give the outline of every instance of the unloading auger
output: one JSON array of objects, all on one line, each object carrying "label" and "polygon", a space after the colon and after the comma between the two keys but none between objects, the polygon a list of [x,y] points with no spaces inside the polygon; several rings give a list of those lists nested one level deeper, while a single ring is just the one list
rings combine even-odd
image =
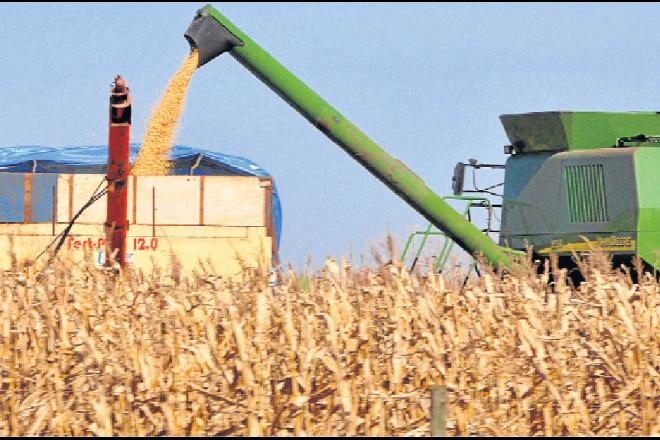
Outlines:
[{"label": "unloading auger", "polygon": [[[503,115],[500,119],[511,144],[504,147],[504,153],[509,156],[504,167],[505,172],[501,205],[502,210],[498,244],[450,206],[400,161],[390,155],[214,8],[209,4],[197,12],[185,35],[192,48],[199,51],[199,67],[227,52],[431,223],[474,257],[479,255],[496,268],[511,269],[525,252],[531,250],[535,259],[557,254],[560,267],[575,267],[574,254],[604,251],[610,255],[614,264],[630,264],[637,255],[648,266],[660,269],[660,196],[658,192],[660,161],[660,112],[616,112],[556,111]],[[459,163],[454,172],[454,196],[463,194],[463,175],[466,164]],[[471,160],[471,167],[485,167]]]},{"label": "unloading auger", "polygon": [[452,208],[404,164],[390,155],[309,87],[209,4],[199,11],[184,35],[193,49],[199,50],[199,68],[226,51],[322,132],[429,221],[449,235],[457,244],[474,256],[479,254],[495,267],[507,268],[511,266],[510,249],[498,245]]}]

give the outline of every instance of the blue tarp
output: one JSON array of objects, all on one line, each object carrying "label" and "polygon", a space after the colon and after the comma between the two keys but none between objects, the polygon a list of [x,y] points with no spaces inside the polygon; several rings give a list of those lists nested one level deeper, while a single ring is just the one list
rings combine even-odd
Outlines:
[{"label": "blue tarp", "polygon": [[[48,147],[38,146],[17,146],[13,147],[0,148],[0,172],[72,173],[106,174],[108,147],[103,146]],[[175,145],[171,151],[170,158],[174,163],[173,174],[178,175],[193,175],[270,176],[267,171],[248,159],[181,145]],[[272,208],[277,243],[279,248],[281,234],[282,212],[277,188],[273,179]],[[130,144],[130,159],[134,161],[140,148],[140,144]]]}]

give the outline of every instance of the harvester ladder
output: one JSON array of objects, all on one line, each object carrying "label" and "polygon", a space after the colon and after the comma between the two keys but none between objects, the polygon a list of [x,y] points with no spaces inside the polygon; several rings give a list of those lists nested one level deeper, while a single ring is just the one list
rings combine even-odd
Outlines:
[{"label": "harvester ladder", "polygon": [[[410,269],[412,271],[416,265],[430,236],[438,236],[444,238],[440,251],[433,266],[433,272],[438,273],[446,269],[447,262],[456,243],[445,233],[434,227],[430,222],[424,231],[416,231],[410,234],[403,251],[400,260],[404,262],[415,238],[419,236],[422,237],[420,245],[413,259]],[[490,200],[486,197],[474,196],[444,196],[443,200],[461,200],[467,202],[462,215],[469,221],[471,221],[470,210],[475,205],[488,208],[488,218],[487,227],[483,232],[487,233],[492,232],[491,224],[492,220],[493,206]],[[471,264],[467,275],[469,275],[473,269],[477,272],[476,261],[473,260]]]}]

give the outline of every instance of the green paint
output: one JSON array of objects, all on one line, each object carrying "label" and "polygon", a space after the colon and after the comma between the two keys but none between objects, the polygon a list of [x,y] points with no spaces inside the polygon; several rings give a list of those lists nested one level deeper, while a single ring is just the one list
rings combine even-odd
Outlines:
[{"label": "green paint", "polygon": [[506,115],[499,116],[510,141],[514,146],[518,143],[520,151],[525,152],[583,150],[616,146],[618,138],[635,136],[642,134],[649,136],[660,135],[660,114],[653,112],[596,112],[556,111]]},{"label": "green paint", "polygon": [[651,135],[660,135],[660,114],[653,112],[625,112],[617,113],[595,112],[562,112],[562,119],[569,141],[569,148],[577,150],[598,148],[615,146],[618,138],[635,136],[640,134]]},{"label": "green paint", "polygon": [[[407,253],[416,237],[421,236],[422,240],[410,266],[411,271],[415,268],[416,264],[420,258],[427,240],[431,236],[438,236],[444,238],[443,244],[439,252],[433,267],[433,271],[437,273],[446,269],[447,263],[454,245],[454,241],[447,237],[446,233],[433,230],[433,224],[429,223],[425,231],[418,231],[411,233],[406,243],[400,258],[401,261],[405,262]],[[474,204],[485,204],[492,213],[493,207],[489,198],[478,196],[446,196],[442,198],[445,200],[458,200],[467,202],[463,210],[462,216],[469,220],[470,216],[470,210]],[[474,261],[470,267],[470,272],[475,263]],[[488,225],[490,228],[490,219]]]},{"label": "green paint", "polygon": [[660,149],[654,148],[638,148],[634,156],[636,170],[635,175],[639,208],[637,223],[638,233],[638,253],[641,258],[658,269],[660,269],[660,194],[658,190],[660,186]]},{"label": "green paint", "polygon": [[480,254],[494,266],[511,267],[510,250],[500,247],[452,208],[429,188],[422,179],[417,176],[402,163],[387,153],[316,93],[264,50],[212,6],[208,5],[203,10],[203,14],[208,14],[243,42],[243,45],[233,47],[229,53],[238,61],[287,102],[303,116],[416,210],[437,227],[445,232],[460,246],[472,255]]}]

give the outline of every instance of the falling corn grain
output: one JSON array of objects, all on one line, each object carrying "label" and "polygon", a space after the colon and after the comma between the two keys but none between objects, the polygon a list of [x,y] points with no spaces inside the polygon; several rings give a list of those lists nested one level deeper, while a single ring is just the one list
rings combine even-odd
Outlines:
[{"label": "falling corn grain", "polygon": [[132,175],[167,175],[170,171],[169,153],[175,141],[177,126],[183,109],[188,86],[198,63],[198,51],[192,51],[184,60],[183,64],[170,81],[161,101],[154,111],[149,122],[138,156],[132,169]]}]

